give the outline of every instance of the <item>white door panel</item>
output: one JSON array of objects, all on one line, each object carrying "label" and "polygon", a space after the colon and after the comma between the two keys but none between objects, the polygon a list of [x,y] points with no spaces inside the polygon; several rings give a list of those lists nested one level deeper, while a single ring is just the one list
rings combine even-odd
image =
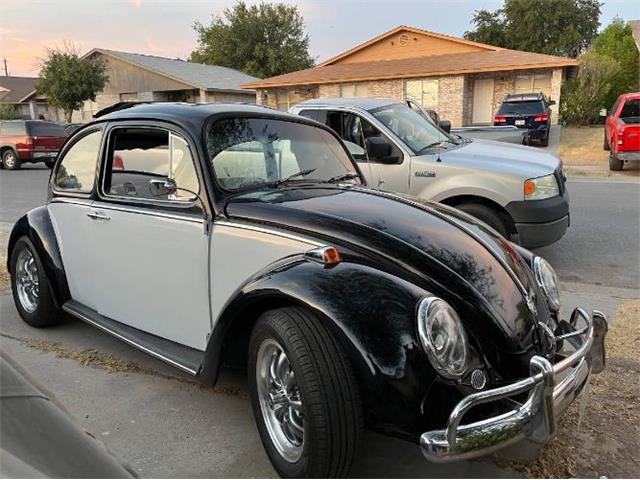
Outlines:
[{"label": "white door panel", "polygon": [[271,234],[258,229],[244,228],[223,223],[214,223],[212,234],[211,265],[211,273],[212,317],[215,323],[223,308],[235,291],[261,270],[279,259],[304,252],[321,245],[311,240],[277,233]]},{"label": "white door panel", "polygon": [[208,236],[204,235],[202,222],[178,217],[171,218],[157,214],[150,209],[139,213],[125,209],[110,209],[109,204],[95,203],[93,209],[110,216],[109,221],[97,220],[93,221],[89,236],[92,251],[96,252],[96,264],[93,271],[98,278],[100,294],[97,303],[97,311],[104,316],[166,339],[201,350],[206,349],[206,337],[211,331],[209,302],[208,263]]},{"label": "white door panel", "polygon": [[71,298],[93,309],[97,308],[96,301],[99,297],[99,290],[96,275],[96,267],[87,253],[91,251],[92,246],[87,240],[92,221],[87,215],[90,211],[90,204],[59,202],[54,202],[47,205],[60,250],[62,260],[65,271],[70,292]]},{"label": "white door panel", "polygon": [[493,106],[494,84],[494,79],[476,79],[474,82],[472,119],[472,123],[479,124],[491,123],[493,119]]}]

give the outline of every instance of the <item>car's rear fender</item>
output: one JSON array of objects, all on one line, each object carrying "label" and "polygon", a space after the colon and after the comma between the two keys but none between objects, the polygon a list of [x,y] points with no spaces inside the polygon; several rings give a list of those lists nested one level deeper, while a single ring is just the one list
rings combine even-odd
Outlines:
[{"label": "car's rear fender", "polygon": [[10,271],[10,259],[16,243],[24,235],[30,239],[38,253],[51,289],[56,306],[61,307],[70,297],[68,285],[59,247],[48,210],[46,206],[41,206],[30,211],[18,220],[14,226],[10,235],[7,254],[7,270]]}]

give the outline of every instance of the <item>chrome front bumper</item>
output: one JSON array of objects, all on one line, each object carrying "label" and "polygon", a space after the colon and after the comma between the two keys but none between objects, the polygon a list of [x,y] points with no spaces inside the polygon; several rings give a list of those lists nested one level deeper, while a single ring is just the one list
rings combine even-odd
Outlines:
[{"label": "chrome front bumper", "polygon": [[[528,439],[537,443],[547,443],[554,435],[558,418],[582,391],[591,373],[600,373],[605,367],[604,339],[607,331],[607,319],[603,313],[595,310],[591,316],[582,308],[576,308],[572,314],[570,322],[576,331],[564,335],[556,336],[556,340],[570,340],[576,349],[554,365],[541,356],[533,356],[530,361],[531,376],[506,386],[471,394],[458,403],[450,415],[446,429],[427,432],[422,435],[420,441],[422,451],[428,461],[441,463],[473,458],[489,454],[521,440]],[[512,411],[467,425],[460,425],[463,416],[472,408],[479,405],[509,398],[529,391],[527,400]],[[582,320],[585,326],[577,325]]]}]

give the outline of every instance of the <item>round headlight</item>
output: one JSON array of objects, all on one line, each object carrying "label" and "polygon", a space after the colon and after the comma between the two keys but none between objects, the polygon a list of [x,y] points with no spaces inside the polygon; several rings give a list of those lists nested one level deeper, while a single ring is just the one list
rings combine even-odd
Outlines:
[{"label": "round headlight", "polygon": [[547,297],[550,306],[554,311],[558,311],[560,307],[560,299],[559,286],[556,273],[549,263],[541,257],[535,257],[533,267],[536,280],[545,293]]},{"label": "round headlight", "polygon": [[446,378],[458,378],[465,372],[467,365],[467,337],[463,326],[455,310],[445,301],[436,297],[430,297],[422,300],[419,305],[418,312],[418,330],[422,346],[427,354],[430,361],[439,374]]}]

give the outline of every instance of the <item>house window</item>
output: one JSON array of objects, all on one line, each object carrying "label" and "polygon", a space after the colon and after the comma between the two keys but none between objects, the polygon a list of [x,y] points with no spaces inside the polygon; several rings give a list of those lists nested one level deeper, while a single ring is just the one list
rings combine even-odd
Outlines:
[{"label": "house window", "polygon": [[406,96],[415,99],[425,107],[435,110],[438,110],[438,100],[439,88],[437,79],[426,79],[422,80],[406,80]]},{"label": "house window", "polygon": [[516,77],[515,84],[515,93],[534,93],[543,92],[548,98],[551,94],[551,76],[548,74],[538,74],[536,75],[520,75]]},{"label": "house window", "polygon": [[368,83],[364,82],[357,82],[359,83],[343,84],[340,85],[340,95],[342,98],[365,97],[369,97],[369,92]]}]

